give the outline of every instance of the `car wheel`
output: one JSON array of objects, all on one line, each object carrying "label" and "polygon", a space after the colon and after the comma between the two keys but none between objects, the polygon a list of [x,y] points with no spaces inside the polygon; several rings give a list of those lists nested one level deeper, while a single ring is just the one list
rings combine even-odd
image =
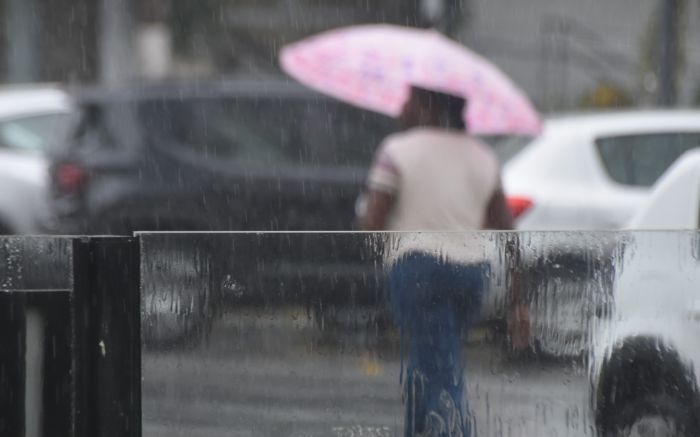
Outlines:
[{"label": "car wheel", "polygon": [[621,409],[616,421],[613,432],[604,437],[689,437],[698,435],[698,427],[691,410],[688,406],[668,395],[647,396],[630,403]]}]

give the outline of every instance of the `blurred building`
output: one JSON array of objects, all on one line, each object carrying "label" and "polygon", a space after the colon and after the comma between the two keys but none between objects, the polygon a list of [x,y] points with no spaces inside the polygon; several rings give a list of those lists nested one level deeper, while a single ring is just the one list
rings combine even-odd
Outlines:
[{"label": "blurred building", "polygon": [[[241,71],[276,70],[276,51],[281,44],[307,34],[334,27],[363,22],[391,22],[412,25],[424,25],[423,0],[408,0],[392,2],[369,0],[361,4],[339,0],[31,0],[0,0],[0,78],[0,82],[67,81],[83,82],[101,80],[112,81],[136,76],[159,77],[178,75],[236,73]],[[431,4],[450,0],[426,0]]]},{"label": "blurred building", "polygon": [[[463,34],[464,41],[495,62],[516,79],[543,108],[572,108],[592,98],[602,88],[616,87],[619,93],[634,96],[637,104],[653,103],[659,88],[657,73],[660,42],[659,20],[662,7],[668,0],[610,0],[603,2],[592,0],[530,0],[519,2],[516,8],[511,0],[474,0],[471,9],[472,18]],[[678,101],[683,104],[693,103],[693,97],[700,83],[697,74],[700,58],[700,36],[700,12],[697,1],[684,1],[680,3],[678,26],[671,36],[678,39]]]},{"label": "blurred building", "polygon": [[700,59],[700,25],[698,3],[687,0],[528,0],[515,3],[511,0],[419,0],[350,2],[338,0],[0,0],[0,82],[60,81],[65,82],[113,82],[137,77],[151,78],[270,73],[279,73],[276,61],[279,47],[288,42],[326,29],[355,23],[384,22],[424,26],[435,25],[493,60],[526,89],[541,108],[548,110],[577,107],[591,102],[620,100],[596,99],[601,89],[632,97],[630,104],[653,103],[659,91],[657,66],[659,62],[660,6],[672,1],[684,6],[678,13],[678,24],[669,35],[678,41],[674,73],[680,103],[692,103],[700,78],[694,74]]},{"label": "blurred building", "polygon": [[0,82],[71,81],[91,80],[95,77],[97,60],[96,18],[96,2],[92,0],[0,0]]}]

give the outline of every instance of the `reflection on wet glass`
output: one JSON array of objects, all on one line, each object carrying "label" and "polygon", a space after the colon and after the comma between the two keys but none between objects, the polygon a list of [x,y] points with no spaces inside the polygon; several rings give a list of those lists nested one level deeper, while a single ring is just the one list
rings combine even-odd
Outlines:
[{"label": "reflection on wet glass", "polygon": [[22,237],[0,236],[0,292],[38,291],[47,290],[67,290],[72,288],[72,248],[70,239],[50,237]]},{"label": "reflection on wet glass", "polygon": [[694,436],[698,428],[691,410],[698,397],[694,366],[697,361],[698,287],[700,281],[699,232],[581,233],[354,234],[336,233],[141,234],[143,349],[143,424],[145,436],[209,435],[360,436],[421,435],[522,436],[549,435],[633,435],[651,430]]}]

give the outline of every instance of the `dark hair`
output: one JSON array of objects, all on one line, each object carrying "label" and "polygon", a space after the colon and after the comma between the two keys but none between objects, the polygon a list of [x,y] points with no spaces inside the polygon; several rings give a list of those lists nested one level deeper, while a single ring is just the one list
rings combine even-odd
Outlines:
[{"label": "dark hair", "polygon": [[431,90],[415,86],[411,87],[411,94],[423,105],[428,108],[436,110],[439,115],[441,123],[447,127],[458,129],[465,129],[466,127],[463,116],[463,112],[467,102],[465,98],[458,96]]}]

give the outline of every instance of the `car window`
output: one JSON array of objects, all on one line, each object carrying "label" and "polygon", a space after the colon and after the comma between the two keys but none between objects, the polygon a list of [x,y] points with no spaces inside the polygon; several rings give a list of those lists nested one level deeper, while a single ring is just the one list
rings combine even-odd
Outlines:
[{"label": "car window", "polygon": [[65,113],[55,113],[17,118],[0,122],[0,148],[7,149],[35,152],[46,152],[49,147],[58,139],[65,135],[68,127],[69,119],[69,115]]},{"label": "car window", "polygon": [[691,133],[671,133],[632,135],[601,138],[596,141],[598,151],[608,175],[616,182],[626,185],[648,187],[652,186],[677,158],[687,151],[700,146],[700,133],[693,132]]},{"label": "car window", "polygon": [[302,164],[367,165],[381,139],[393,130],[393,121],[385,117],[326,100],[298,99],[291,101],[280,99],[230,99],[163,100],[144,102],[140,105],[139,112],[145,134],[156,142],[167,143],[195,154],[201,158],[247,165]]},{"label": "car window", "polygon": [[298,146],[302,151],[302,159],[309,163],[368,166],[378,146],[384,138],[398,128],[396,122],[389,118],[369,111],[361,110],[339,102],[324,100],[317,102],[312,101],[298,102],[296,109],[292,109],[300,118],[298,126],[300,130]]},{"label": "car window", "polygon": [[515,136],[493,135],[487,136],[479,136],[480,139],[490,145],[495,154],[502,165],[506,163],[515,156],[533,141],[533,138],[528,136]]}]

